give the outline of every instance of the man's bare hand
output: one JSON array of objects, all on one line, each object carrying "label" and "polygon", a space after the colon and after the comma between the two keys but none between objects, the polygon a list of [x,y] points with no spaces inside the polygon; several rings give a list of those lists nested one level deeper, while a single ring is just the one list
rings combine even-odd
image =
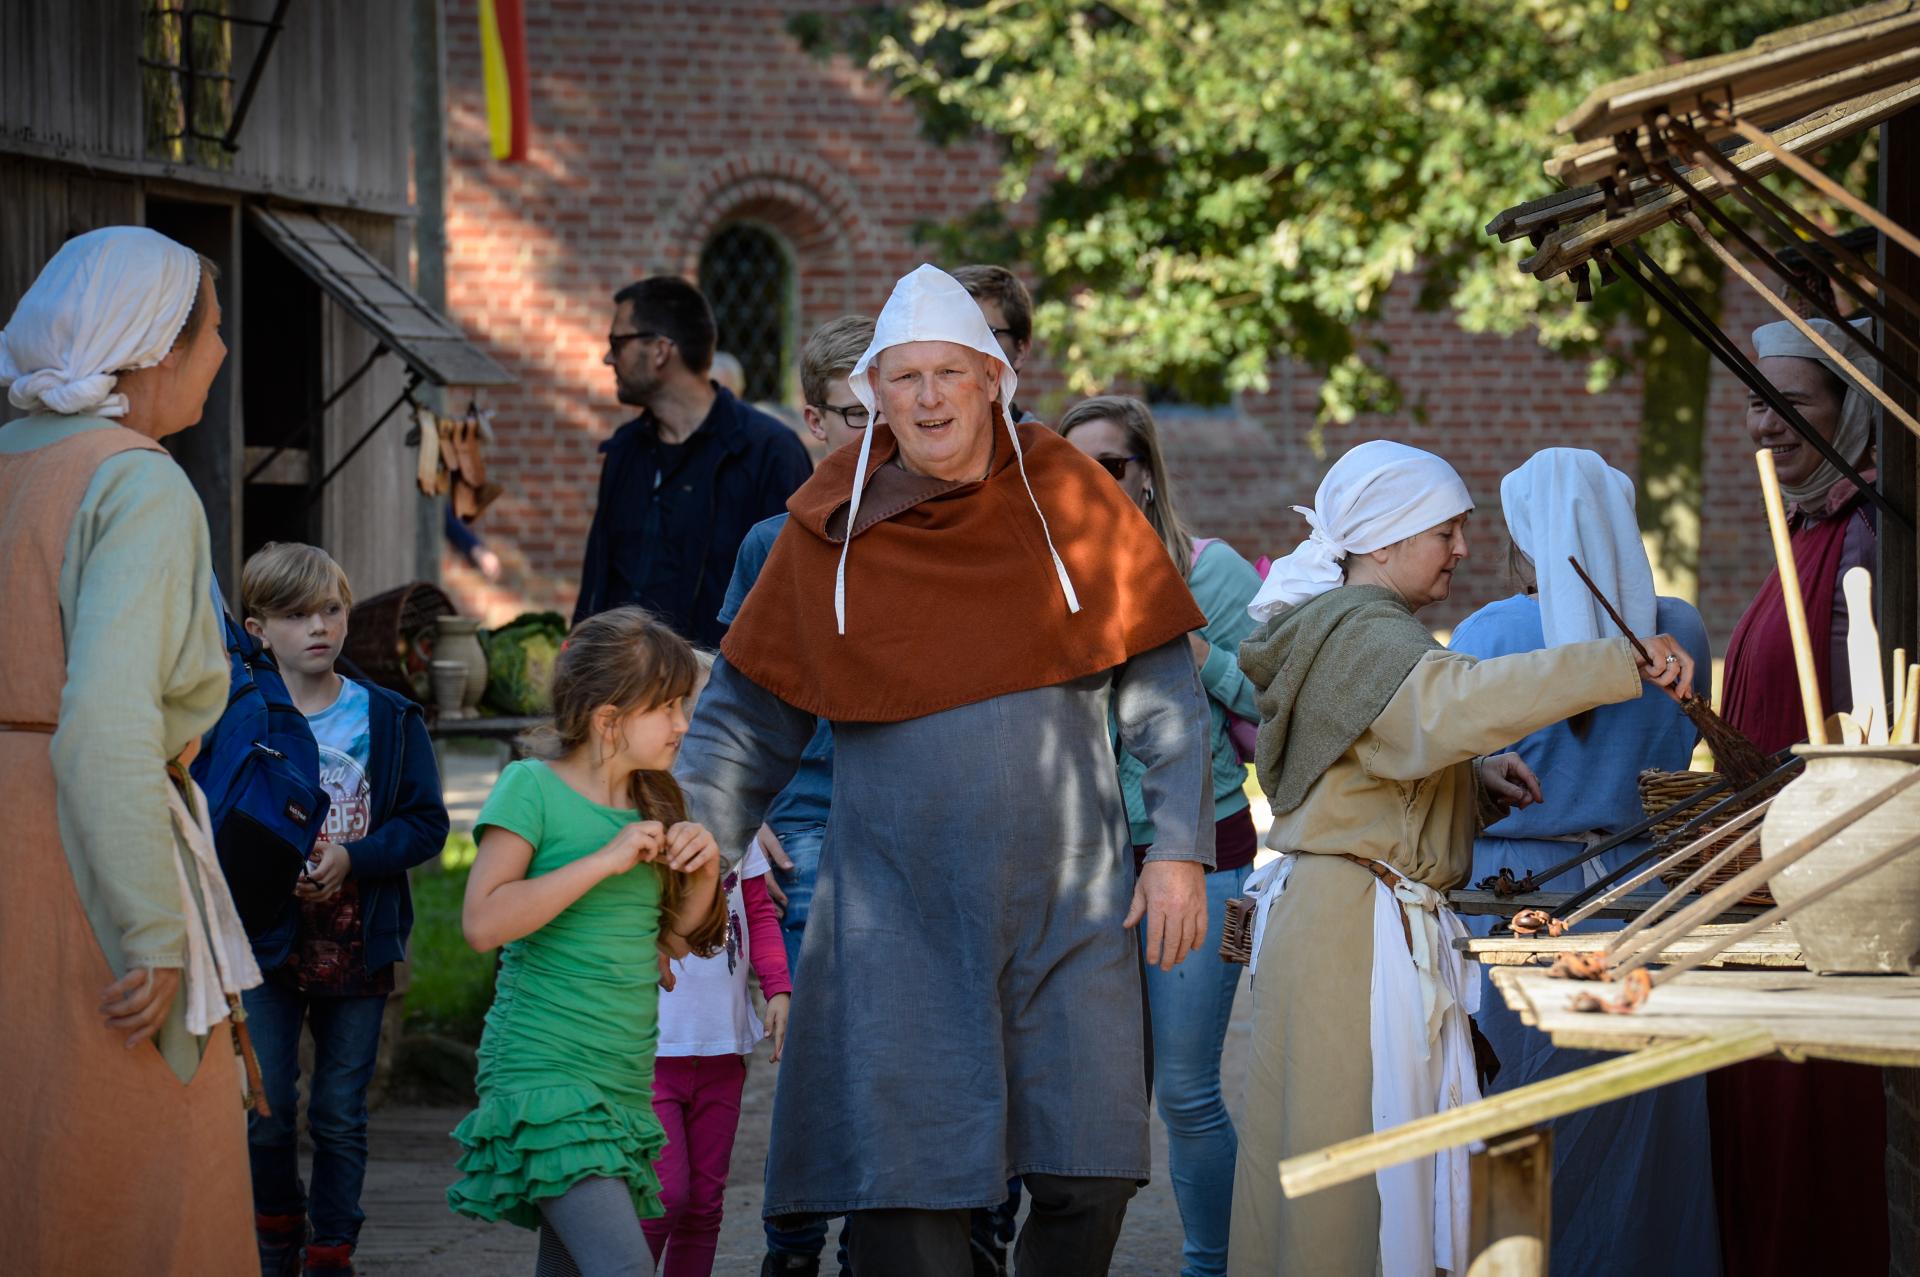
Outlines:
[{"label": "man's bare hand", "polygon": [[[770,826],[763,824],[756,835],[758,844],[770,863],[778,870],[791,873],[795,867],[779,839]],[[778,915],[784,919],[789,899],[778,881],[778,875],[769,873],[763,879],[769,897],[774,904]]]},{"label": "man's bare hand", "polygon": [[1140,873],[1130,909],[1123,925],[1130,929],[1146,917],[1145,962],[1168,971],[1204,943],[1209,925],[1204,866],[1196,861],[1167,861],[1148,862]]},{"label": "man's bare hand", "polygon": [[102,992],[99,1008],[108,1028],[116,1032],[128,1032],[125,1045],[129,1049],[154,1036],[166,1020],[181,984],[181,971],[177,968],[136,968]]}]

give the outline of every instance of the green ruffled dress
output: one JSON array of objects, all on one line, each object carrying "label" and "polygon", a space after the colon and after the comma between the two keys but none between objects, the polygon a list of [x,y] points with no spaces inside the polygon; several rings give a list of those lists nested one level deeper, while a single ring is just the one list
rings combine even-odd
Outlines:
[{"label": "green ruffled dress", "polygon": [[[659,877],[648,865],[629,873],[604,880],[540,930],[505,946],[478,1056],[478,1106],[452,1133],[464,1150],[457,1163],[464,1176],[447,1191],[451,1209],[477,1218],[539,1228],[538,1201],[560,1195],[584,1178],[624,1178],[641,1219],[663,1215],[654,1161],[667,1140],[652,1107],[658,988]],[[522,760],[507,767],[479,815],[474,834],[492,825],[523,837],[535,848],[527,877],[549,873],[599,849],[639,813],[598,805],[577,794],[540,761]]]}]

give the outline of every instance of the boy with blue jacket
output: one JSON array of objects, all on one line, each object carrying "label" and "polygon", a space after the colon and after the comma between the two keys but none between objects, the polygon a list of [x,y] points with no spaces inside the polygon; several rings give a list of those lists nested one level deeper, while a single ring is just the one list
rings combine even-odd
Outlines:
[{"label": "boy with blue jacket", "polygon": [[[336,1277],[353,1272],[351,1258],[364,1217],[359,1203],[367,1162],[367,1090],[373,1074],[387,997],[413,921],[407,870],[440,854],[450,829],[434,755],[419,706],[385,689],[338,675],[333,668],[344,643],[353,594],[344,572],[324,551],[301,543],[269,543],[242,568],[241,603],[245,626],[271,655],[318,744],[321,784],[331,800],[326,825],[280,918],[252,941],[265,982],[243,995],[272,1115],[249,1117],[249,1146],[263,1277]],[[315,1041],[307,1124],[314,1148],[310,1195],[300,1180],[296,1123],[300,1033],[304,1023]]]}]

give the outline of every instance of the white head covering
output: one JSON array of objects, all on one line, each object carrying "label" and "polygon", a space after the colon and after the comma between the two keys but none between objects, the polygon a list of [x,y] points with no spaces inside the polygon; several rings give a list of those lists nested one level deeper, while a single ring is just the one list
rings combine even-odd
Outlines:
[{"label": "white head covering", "polygon": [[1589,449],[1555,448],[1540,451],[1501,481],[1502,509],[1514,544],[1534,562],[1545,641],[1551,647],[1619,635],[1616,627],[1567,562],[1572,554],[1618,609],[1635,635],[1645,637],[1656,632],[1656,598],[1651,568],[1638,530],[1633,481]]},{"label": "white head covering", "polygon": [[[899,280],[877,320],[874,338],[849,375],[850,390],[873,416],[877,397],[871,383],[871,368],[881,351],[911,342],[940,341],[964,346],[990,358],[999,370],[999,403],[1004,411],[1012,403],[1018,380],[976,301],[957,280],[930,264],[923,264]],[[835,606],[838,631],[845,634],[845,585],[846,565],[861,500],[874,431],[863,431],[847,524],[848,531],[836,573]],[[1081,606],[1065,567],[1052,542],[1049,528],[1026,475],[1023,453],[1015,425],[1009,417],[1007,428],[1023,483],[1038,517],[1069,611],[1077,613]]]},{"label": "white head covering", "polygon": [[47,264],[20,302],[0,338],[0,385],[8,386],[10,403],[21,409],[71,415],[123,416],[129,407],[124,395],[113,392],[117,373],[156,365],[172,350],[199,293],[199,255],[152,229],[116,225],[69,239]]},{"label": "white head covering", "polygon": [[1345,578],[1340,565],[1349,554],[1370,552],[1437,526],[1473,508],[1473,502],[1457,472],[1439,456],[1392,441],[1376,440],[1357,445],[1340,458],[1320,483],[1313,507],[1294,506],[1309,522],[1311,535],[1288,555],[1275,561],[1247,611],[1259,621],[1340,586]]},{"label": "white head covering", "polygon": [[[1851,463],[1863,455],[1873,435],[1874,401],[1837,362],[1827,356],[1790,322],[1784,320],[1759,327],[1752,333],[1757,358],[1794,357],[1818,361],[1843,382],[1846,391],[1838,422],[1831,440],[1836,451]],[[1810,318],[1805,322],[1858,367],[1864,376],[1878,380],[1879,366],[1855,340],[1855,333],[1866,333],[1871,320],[1864,317],[1844,327],[1822,318]],[[1800,505],[1815,505],[1824,501],[1833,484],[1842,477],[1837,467],[1823,457],[1819,466],[1803,485],[1782,486],[1787,498]]]}]

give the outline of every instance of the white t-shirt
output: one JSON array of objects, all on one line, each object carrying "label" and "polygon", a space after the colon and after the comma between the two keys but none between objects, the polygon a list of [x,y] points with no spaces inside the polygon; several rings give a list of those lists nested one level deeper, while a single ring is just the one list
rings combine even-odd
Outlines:
[{"label": "white t-shirt", "polygon": [[747,879],[765,875],[770,867],[755,838],[737,867],[722,878],[729,924],[727,949],[711,958],[688,956],[671,962],[677,985],[671,992],[661,991],[658,1004],[659,1037],[656,1055],[666,1057],[712,1056],[749,1053],[766,1034],[748,989],[750,954],[742,886]]}]

